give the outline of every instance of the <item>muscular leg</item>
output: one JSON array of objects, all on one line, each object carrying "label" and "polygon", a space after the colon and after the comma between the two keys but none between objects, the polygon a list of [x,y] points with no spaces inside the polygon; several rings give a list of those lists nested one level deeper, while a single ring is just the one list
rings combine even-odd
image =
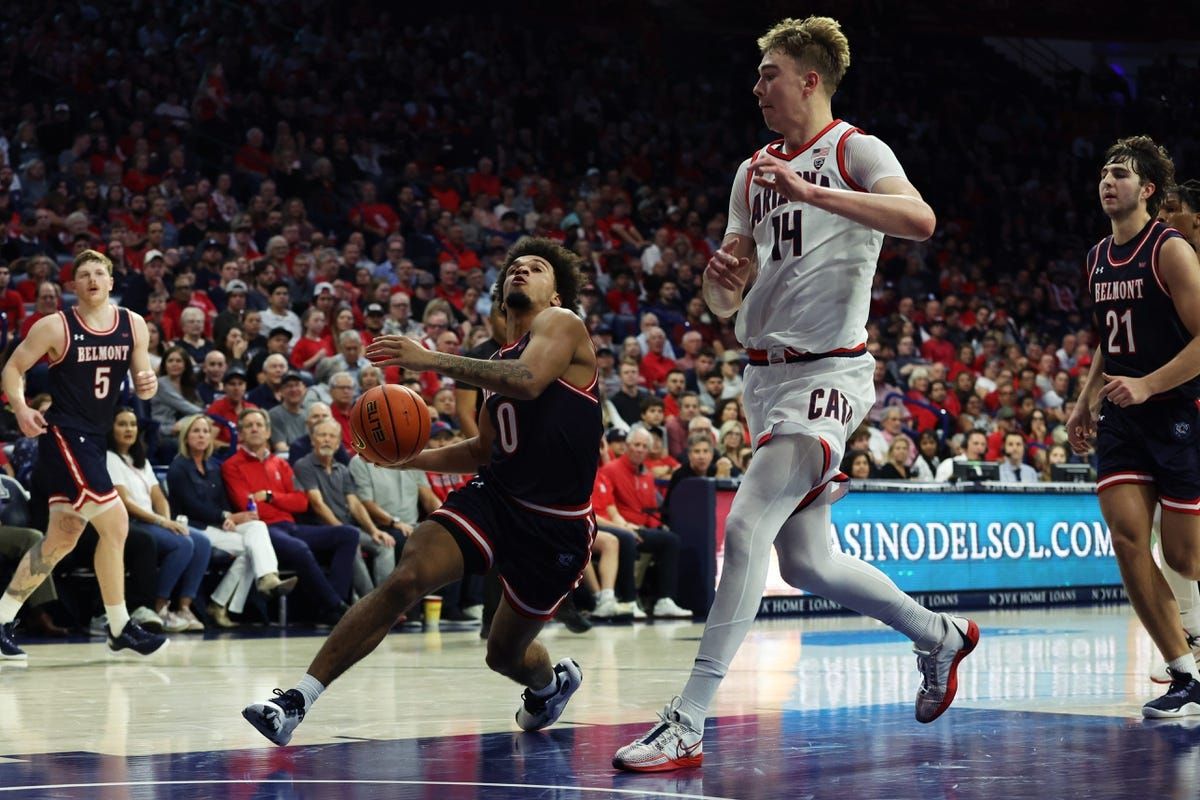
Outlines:
[{"label": "muscular leg", "polygon": [[[1168,662],[1191,653],[1179,623],[1178,607],[1167,583],[1152,557],[1150,545],[1150,534],[1157,497],[1154,487],[1143,484],[1122,484],[1106,489],[1099,496],[1102,513],[1112,533],[1112,542],[1126,591],[1139,619]],[[1163,513],[1164,554],[1169,560],[1180,545],[1178,540],[1183,532],[1173,519],[1182,515]]]},{"label": "muscular leg", "polygon": [[547,650],[536,638],[544,626],[543,622],[520,615],[512,609],[506,597],[502,597],[493,619],[487,643],[486,663],[491,670],[527,687],[538,689],[549,685],[554,678],[553,668]]},{"label": "muscular leg", "polygon": [[428,593],[462,576],[464,564],[461,552],[455,539],[445,528],[433,521],[425,521],[417,527],[407,541],[399,564],[386,580],[350,609],[334,628],[309,667],[308,674],[326,687],[349,668],[372,652],[390,630],[398,617]]},{"label": "muscular leg", "polygon": [[[4,595],[3,604],[7,609],[11,609],[11,617],[4,619],[0,618],[0,623],[11,622],[21,606],[28,598],[50,575],[55,565],[75,547],[86,524],[82,518],[76,515],[52,510],[46,536],[23,555]],[[123,602],[123,570],[118,575],[114,602]],[[101,590],[107,604],[109,595],[105,593],[105,583],[101,581]],[[97,555],[97,576],[100,576],[98,548]],[[5,610],[0,616],[10,616]]]},{"label": "muscular leg", "polygon": [[[124,549],[128,531],[128,515],[123,503],[117,502],[101,513],[89,520],[97,532],[99,538],[94,559],[94,566],[102,597],[105,606],[123,605],[125,601],[124,592],[125,572]],[[83,521],[77,518],[80,532],[83,528]],[[54,523],[54,515],[51,519],[52,530]]]}]

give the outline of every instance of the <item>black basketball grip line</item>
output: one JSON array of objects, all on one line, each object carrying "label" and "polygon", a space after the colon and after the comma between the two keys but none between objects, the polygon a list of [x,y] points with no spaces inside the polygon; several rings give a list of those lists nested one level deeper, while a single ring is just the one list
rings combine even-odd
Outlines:
[{"label": "black basketball grip line", "polygon": [[407,456],[403,461],[408,461],[420,452],[428,438],[428,433],[426,430],[425,415],[420,414],[420,410],[415,405],[418,401],[423,405],[424,401],[411,390],[406,387],[400,387],[410,408],[406,410],[406,417],[413,413],[419,414],[417,436],[413,443]]},{"label": "black basketball grip line", "polygon": [[391,411],[389,393],[386,386],[380,386],[380,392],[386,405],[387,417],[391,431],[391,437],[396,458],[389,462],[393,464],[399,462],[398,439],[398,433],[396,429],[395,419]]}]

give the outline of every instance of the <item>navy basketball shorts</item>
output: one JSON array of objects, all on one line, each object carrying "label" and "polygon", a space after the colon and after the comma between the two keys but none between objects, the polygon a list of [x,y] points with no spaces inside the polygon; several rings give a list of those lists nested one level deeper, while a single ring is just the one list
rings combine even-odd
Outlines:
[{"label": "navy basketball shorts", "polygon": [[538,507],[510,497],[477,475],[465,486],[451,493],[442,507],[431,514],[431,518],[447,529],[455,538],[463,555],[466,574],[484,574],[496,565],[505,596],[512,608],[523,616],[544,621],[551,619],[562,601],[578,585],[589,562],[591,547],[595,534],[595,524],[590,505],[568,508]]},{"label": "navy basketball shorts", "polygon": [[1184,398],[1168,398],[1123,408],[1105,400],[1099,414],[1097,439],[1098,469],[1097,493],[1117,485],[1131,483],[1155,485],[1164,510],[1200,515],[1200,409],[1195,401]]},{"label": "navy basketball shorts", "polygon": [[47,497],[51,510],[66,510],[88,519],[114,505],[119,500],[106,466],[107,445],[105,436],[51,425],[39,438],[37,459],[32,478],[34,486]]}]

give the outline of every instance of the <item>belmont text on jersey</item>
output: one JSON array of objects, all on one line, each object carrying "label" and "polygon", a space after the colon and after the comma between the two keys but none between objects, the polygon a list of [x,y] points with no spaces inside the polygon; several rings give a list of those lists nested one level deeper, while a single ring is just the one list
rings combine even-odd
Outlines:
[{"label": "belmont text on jersey", "polygon": [[107,346],[83,346],[75,348],[77,352],[76,359],[77,363],[100,361],[126,361],[130,358],[131,345],[109,345]]},{"label": "belmont text on jersey", "polygon": [[[588,387],[573,386],[560,378],[550,383],[537,398],[522,400],[486,391],[484,406],[495,432],[489,464],[480,470],[480,474],[501,487],[514,502],[526,508],[555,516],[590,515],[590,498],[599,461],[599,444],[603,429],[599,404],[594,392],[595,376]],[[493,358],[503,360],[518,359],[529,342],[529,333],[516,343],[499,351]]]},{"label": "belmont text on jersey", "polygon": [[129,310],[113,307],[114,321],[109,330],[99,331],[89,328],[79,316],[77,308],[59,312],[65,327],[66,339],[62,354],[49,366],[49,389],[54,401],[45,416],[49,423],[61,428],[103,435],[109,431],[121,393],[121,387],[128,374],[134,343],[133,328]]},{"label": "belmont text on jersey", "polygon": [[1098,283],[1094,287],[1095,302],[1117,301],[1139,299],[1143,299],[1144,278],[1135,278],[1135,279]]}]

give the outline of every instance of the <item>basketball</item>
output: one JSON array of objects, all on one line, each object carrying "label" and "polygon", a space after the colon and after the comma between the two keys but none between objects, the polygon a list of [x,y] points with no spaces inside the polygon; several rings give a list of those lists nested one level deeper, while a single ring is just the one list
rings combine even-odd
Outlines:
[{"label": "basketball", "polygon": [[424,449],[430,436],[431,418],[428,408],[419,394],[404,386],[389,384],[371,388],[359,398],[350,413],[352,444],[356,452],[368,461],[381,466],[392,466],[407,461]]}]

